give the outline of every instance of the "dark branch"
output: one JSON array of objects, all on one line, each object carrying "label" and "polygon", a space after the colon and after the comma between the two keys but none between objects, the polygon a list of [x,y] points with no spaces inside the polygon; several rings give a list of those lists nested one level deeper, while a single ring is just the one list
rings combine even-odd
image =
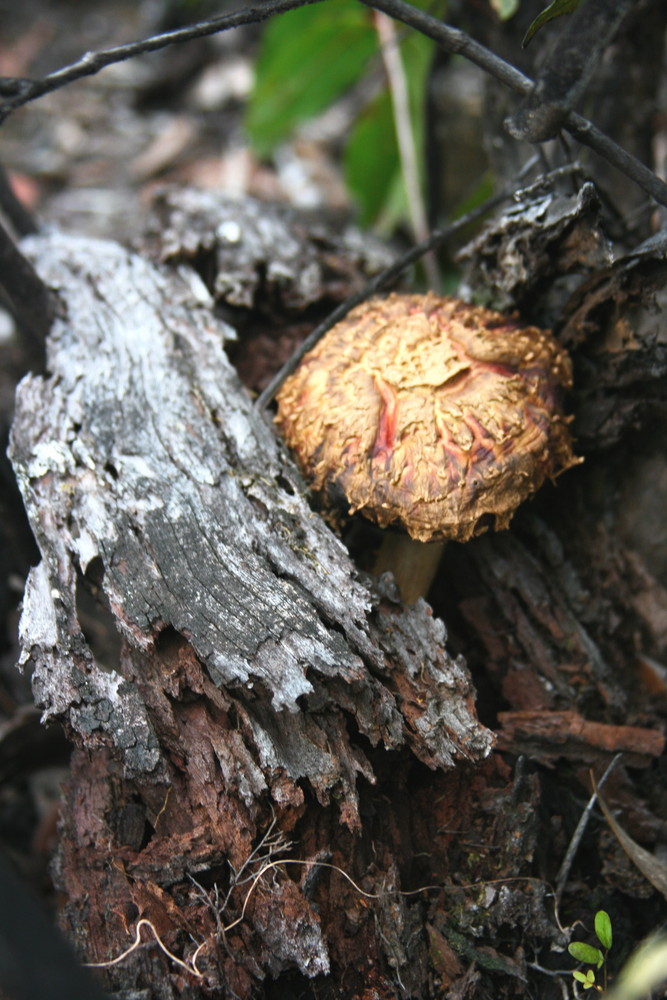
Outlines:
[{"label": "dark branch", "polygon": [[[531,79],[458,29],[451,28],[435,18],[400,0],[361,0],[369,7],[380,10],[431,38],[447,52],[461,55],[518,93],[527,95],[531,93],[534,85]],[[667,206],[667,185],[642,163],[620,147],[581,115],[569,110],[565,119],[565,128],[582,144],[591,148],[627,176],[660,204]]]},{"label": "dark branch", "polygon": [[[387,268],[377,274],[360,290],[347,298],[320,324],[313,330],[277,373],[255,401],[256,408],[261,412],[267,408],[284,382],[294,371],[307,352],[313,348],[329,329],[341,320],[355,307],[372,295],[388,286],[405,270],[428,252],[440,246],[462,229],[481,218],[495,207],[515,194],[519,188],[514,187],[498,193],[445,228],[432,232],[429,238],[415,245]],[[536,164],[538,157],[534,156],[526,163],[519,174],[519,178],[523,178]],[[556,174],[571,168],[561,168]]]},{"label": "dark branch", "polygon": [[0,93],[9,94],[9,98],[0,104],[0,124],[19,107],[45,94],[56,90],[86,76],[95,74],[107,66],[137,56],[164,48],[172,44],[181,43],[251,23],[257,23],[271,16],[314,3],[322,0],[269,0],[259,4],[193,25],[106,50],[87,53],[71,65],[60,69],[39,80],[26,80],[14,81],[4,78]]},{"label": "dark branch", "polygon": [[3,226],[0,223],[0,289],[4,294],[28,347],[33,371],[43,370],[44,360],[45,340],[53,318],[54,304],[49,290],[39,277],[31,264],[16,246]]},{"label": "dark branch", "polygon": [[[54,72],[39,80],[4,80],[0,92],[11,95],[0,105],[0,123],[15,109],[44,94],[55,90],[87,75],[92,75],[108,65],[174,44],[209,35],[246,24],[260,22],[268,17],[323,0],[268,0],[268,2],[187,27],[96,53],[88,53],[75,63]],[[517,92],[529,95],[534,85],[531,79],[458,29],[454,29],[401,0],[361,0],[368,6],[382,11],[433,39],[447,52],[462,55]],[[569,110],[565,119],[565,127],[581,143],[590,147],[632,180],[660,204],[667,206],[667,185],[642,163],[621,148],[582,116]]]},{"label": "dark branch", "polygon": [[625,17],[634,6],[636,0],[588,0],[567,19],[566,27],[539,72],[533,90],[515,113],[504,123],[510,134],[515,138],[531,142],[542,142],[556,137],[564,124],[566,116],[583,93],[609,42]]}]

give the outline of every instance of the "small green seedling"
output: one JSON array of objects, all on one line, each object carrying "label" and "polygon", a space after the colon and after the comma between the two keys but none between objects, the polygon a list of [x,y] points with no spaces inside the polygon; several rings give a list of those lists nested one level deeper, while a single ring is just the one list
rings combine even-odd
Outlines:
[{"label": "small green seedling", "polygon": [[577,970],[573,971],[573,976],[575,980],[583,985],[584,990],[593,988],[602,994],[607,988],[607,974],[606,961],[613,939],[611,921],[608,914],[601,910],[596,913],[594,923],[596,935],[603,949],[580,942],[573,942],[568,947],[568,953],[579,962],[594,966],[596,970],[603,969],[603,981],[602,985],[596,981],[596,971],[592,968],[584,972]]}]

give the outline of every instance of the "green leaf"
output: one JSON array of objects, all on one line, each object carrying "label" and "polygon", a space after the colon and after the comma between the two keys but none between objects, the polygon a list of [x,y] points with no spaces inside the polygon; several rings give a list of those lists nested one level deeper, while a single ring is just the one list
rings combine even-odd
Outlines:
[{"label": "green leaf", "polygon": [[519,7],[520,0],[491,0],[491,6],[498,15],[501,20],[508,20],[516,13]]},{"label": "green leaf", "polygon": [[359,221],[362,226],[370,225],[381,212],[385,204],[390,188],[400,169],[393,123],[391,100],[388,91],[384,90],[366,108],[359,118],[350,135],[344,155],[344,168],[347,187],[357,202],[359,209]]},{"label": "green leaf", "polygon": [[529,27],[522,42],[522,47],[526,47],[538,30],[551,20],[560,16],[572,13],[579,6],[580,0],[552,0],[551,4],[538,15]]},{"label": "green leaf", "polygon": [[583,983],[584,989],[591,989],[595,984],[595,975],[593,970],[588,970],[585,974],[574,970],[572,974],[576,981]]},{"label": "green leaf", "polygon": [[608,951],[611,949],[613,940],[611,920],[606,911],[600,910],[595,915],[595,929],[596,935],[603,947]]},{"label": "green leaf", "polygon": [[[330,4],[301,8],[274,18],[265,30],[256,67],[256,82],[246,113],[245,123],[249,138],[258,155],[267,156],[302,122],[324,110],[363,75],[373,55],[379,58],[378,41],[371,12],[356,0],[333,0]],[[380,218],[388,225],[407,217],[407,203],[402,181],[390,97],[385,91],[374,98],[364,110],[351,130],[344,158],[344,168],[348,184],[360,208],[360,222],[367,225]],[[408,83],[411,120],[418,154],[422,154],[424,146],[424,110],[427,73],[435,46],[433,42],[417,32],[406,32],[399,26],[398,35],[401,40],[401,54]],[[435,13],[433,0],[413,0],[413,5]],[[443,0],[436,0],[437,13],[442,13]]]},{"label": "green leaf", "polygon": [[578,961],[593,964],[599,967],[604,963],[604,956],[599,949],[583,942],[573,942],[567,946],[569,954]]},{"label": "green leaf", "polygon": [[270,22],[264,32],[255,70],[256,74],[255,85],[246,112],[245,126],[254,149],[261,156],[267,156],[300,123],[321,112],[358,80],[371,56],[377,51],[377,40],[370,12],[355,0],[337,0],[334,8],[329,4],[304,7],[283,14]]}]

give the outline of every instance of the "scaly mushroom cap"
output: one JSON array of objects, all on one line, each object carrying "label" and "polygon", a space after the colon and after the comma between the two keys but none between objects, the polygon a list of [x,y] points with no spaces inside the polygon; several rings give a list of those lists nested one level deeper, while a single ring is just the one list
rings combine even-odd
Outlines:
[{"label": "scaly mushroom cap", "polygon": [[358,511],[382,526],[399,524],[420,541],[452,539],[464,541],[492,526],[505,529],[518,505],[549,478],[575,463],[566,421],[557,403],[561,388],[571,386],[570,358],[549,333],[484,308],[430,293],[426,295],[394,295],[362,304],[332,329],[306,357],[278,394],[277,422],[308,480],[327,508],[344,499],[351,513]]}]

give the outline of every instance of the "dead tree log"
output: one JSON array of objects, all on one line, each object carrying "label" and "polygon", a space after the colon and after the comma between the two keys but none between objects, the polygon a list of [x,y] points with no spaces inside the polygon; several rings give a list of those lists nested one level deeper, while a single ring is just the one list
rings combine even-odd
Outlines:
[{"label": "dead tree log", "polygon": [[[342,861],[369,893],[400,888],[400,872],[389,855],[371,873],[354,855],[355,836],[361,829],[359,781],[367,788],[383,755],[406,751],[432,769],[485,758],[493,738],[475,719],[472,684],[463,661],[447,655],[445,627],[423,602],[404,610],[359,576],[342,543],[311,510],[293,463],[253,407],[224,351],[232,330],[214,317],[209,293],[193,269],[156,266],[116,245],[54,235],[26,242],[37,271],[58,296],[59,310],[48,344],[47,375],[26,377],[19,387],[10,453],[42,557],[28,578],[21,625],[22,665],[32,669],[33,691],[46,720],[60,720],[77,746],[64,809],[58,880],[68,897],[63,921],[86,959],[106,963],[124,953],[141,918],[146,942],[156,934],[180,966],[155,946],[136,950],[105,973],[115,990],[147,986],[150,997],[203,996],[223,987],[247,997],[259,979],[292,967],[310,976],[328,971],[332,924],[313,905],[314,861]],[[387,901],[369,898],[374,920],[364,922],[363,947],[390,950],[393,967],[409,966],[410,910],[401,897],[392,897],[394,932],[388,933]],[[87,631],[85,608],[91,594],[121,635],[119,646],[101,628],[99,615]],[[270,868],[255,882],[261,867],[280,857],[308,862]],[[299,822],[299,846],[287,844]]]},{"label": "dead tree log", "polygon": [[[235,356],[262,381],[255,355],[270,342],[262,330],[317,319],[317,285],[329,302],[354,278],[329,244],[320,259],[298,238],[272,271],[265,266],[272,244],[285,247],[297,230],[264,209],[167,196],[148,246],[156,265],[117,246],[54,235],[26,241],[37,270],[59,297],[45,376],[24,379],[18,394],[11,452],[42,558],[28,580],[22,623],[23,658],[46,719],[61,720],[76,746],[64,805],[56,877],[68,900],[61,919],[84,958],[108,963],[123,954],[139,932],[142,944],[105,972],[107,985],[128,997],[271,996],[270,976],[308,995],[438,996],[449,985],[463,998],[487,992],[509,997],[530,975],[525,955],[565,943],[553,916],[549,884],[566,849],[560,818],[584,760],[605,768],[616,744],[632,737],[632,766],[647,767],[662,748],[660,705],[637,684],[637,663],[661,658],[666,593],[614,530],[606,498],[617,494],[634,427],[655,425],[664,408],[665,353],[658,330],[667,276],[659,238],[612,262],[593,189],[564,194],[538,185],[487,227],[466,252],[470,284],[475,275],[507,306],[555,327],[573,349],[575,437],[586,462],[518,514],[510,531],[449,547],[432,597],[452,635],[422,602],[407,611],[356,569],[342,544],[311,509],[296,471],[269,426],[257,417],[224,349],[232,329],[215,317],[213,299],[245,334]],[[497,724],[506,755],[487,756],[492,737],[475,720],[468,670],[445,650],[462,650],[481,685],[483,720]],[[546,767],[571,760],[558,783],[511,755],[528,752]],[[619,778],[618,794],[632,801],[629,778]],[[329,970],[309,994],[301,977],[322,976]],[[540,741],[525,730],[526,719],[540,727]],[[647,814],[634,804],[634,829]],[[523,944],[507,944],[508,925]]]}]

